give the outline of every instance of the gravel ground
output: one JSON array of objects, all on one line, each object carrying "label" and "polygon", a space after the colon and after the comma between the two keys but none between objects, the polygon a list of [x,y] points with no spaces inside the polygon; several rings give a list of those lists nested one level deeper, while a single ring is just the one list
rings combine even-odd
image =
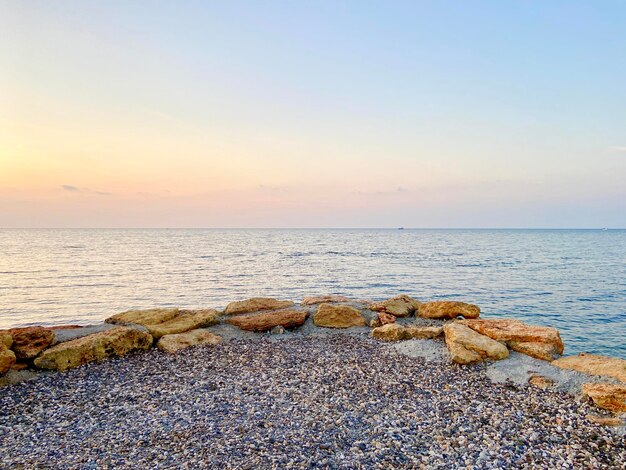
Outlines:
[{"label": "gravel ground", "polygon": [[626,468],[626,440],[584,418],[593,409],[565,394],[512,383],[494,384],[487,379],[484,366],[462,367],[447,363],[427,362],[421,357],[410,357],[368,338],[346,335],[319,337],[294,337],[281,342],[264,337],[227,342],[215,347],[197,347],[171,357],[157,350],[86,366],[68,372],[43,376],[31,381],[0,388],[0,468],[147,468],[164,467],[187,468],[294,468],[311,467],[354,468]]}]

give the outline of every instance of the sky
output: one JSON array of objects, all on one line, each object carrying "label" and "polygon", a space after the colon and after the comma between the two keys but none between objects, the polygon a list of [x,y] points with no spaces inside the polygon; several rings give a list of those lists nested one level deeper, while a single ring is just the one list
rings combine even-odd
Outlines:
[{"label": "sky", "polygon": [[453,1],[178,2],[138,1],[0,1],[0,227],[521,227],[539,228],[626,227],[626,2],[620,1]]}]

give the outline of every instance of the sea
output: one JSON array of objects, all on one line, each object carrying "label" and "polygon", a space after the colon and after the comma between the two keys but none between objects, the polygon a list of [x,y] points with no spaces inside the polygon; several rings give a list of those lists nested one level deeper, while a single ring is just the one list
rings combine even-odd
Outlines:
[{"label": "sea", "polygon": [[259,295],[294,300],[317,294],[340,294],[355,299],[381,300],[404,292],[422,301],[449,299],[479,304],[484,318],[514,318],[533,324],[558,327],[568,354],[587,352],[626,358],[626,230],[356,229],[0,229],[0,328],[36,325],[93,324],[123,310],[154,307],[223,308],[229,302]]}]

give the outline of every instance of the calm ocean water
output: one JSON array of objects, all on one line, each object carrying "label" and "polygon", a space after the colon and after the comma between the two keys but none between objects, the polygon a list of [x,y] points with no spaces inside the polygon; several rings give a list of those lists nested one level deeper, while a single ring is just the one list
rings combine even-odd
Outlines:
[{"label": "calm ocean water", "polygon": [[272,296],[296,300],[307,295],[329,293],[342,294],[353,298],[380,299],[405,292],[419,299],[458,299],[480,304],[484,317],[512,317],[532,323],[555,326],[562,332],[567,354],[584,351],[626,357],[626,230],[190,230],[0,230],[0,328],[38,324],[94,323],[125,309],[161,306],[222,307],[232,300],[256,296]]}]

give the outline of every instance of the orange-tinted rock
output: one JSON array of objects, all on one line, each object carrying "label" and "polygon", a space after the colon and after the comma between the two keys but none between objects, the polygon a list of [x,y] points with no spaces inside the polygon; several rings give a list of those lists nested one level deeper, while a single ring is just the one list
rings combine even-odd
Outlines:
[{"label": "orange-tinted rock", "polygon": [[407,295],[400,295],[381,302],[370,303],[369,308],[374,311],[382,312],[399,317],[405,317],[414,313],[420,306],[420,302]]},{"label": "orange-tinted rock", "polygon": [[398,341],[402,340],[407,339],[406,334],[405,327],[395,323],[391,323],[372,329],[372,337],[379,340],[386,341]]},{"label": "orange-tinted rock", "polygon": [[357,326],[366,326],[366,321],[362,314],[356,308],[345,305],[334,305],[325,303],[320,305],[313,317],[314,324],[321,327],[336,328],[347,328]]},{"label": "orange-tinted rock", "polygon": [[14,328],[5,331],[12,336],[13,342],[12,349],[18,359],[31,359],[37,356],[40,352],[49,347],[54,338],[54,332],[49,328],[37,326],[32,327]]},{"label": "orange-tinted rock", "polygon": [[305,297],[301,303],[302,305],[306,306],[318,304],[323,303],[341,303],[350,302],[350,300],[346,297],[338,295],[322,295],[324,296]]},{"label": "orange-tinted rock", "polygon": [[480,314],[480,308],[475,305],[467,303],[455,301],[431,301],[419,305],[418,314],[420,317],[434,319],[453,319],[459,316],[463,316],[465,318],[478,318]]},{"label": "orange-tinted rock", "polygon": [[552,361],[554,357],[563,353],[564,347],[561,338],[557,329],[543,326],[528,325],[518,320],[510,319],[496,319],[490,320],[479,319],[475,320],[466,320],[461,322],[476,331],[498,341],[504,342],[511,349],[542,360]]},{"label": "orange-tinted rock", "polygon": [[446,344],[450,352],[453,361],[459,364],[468,364],[482,361],[486,359],[499,360],[508,357],[509,353],[507,347],[501,343],[479,333],[464,325],[457,322],[447,323],[443,328]]},{"label": "orange-tinted rock", "polygon": [[619,413],[626,412],[626,385],[618,384],[592,383],[587,383],[582,385],[582,393],[591,398],[596,406],[614,413]]},{"label": "orange-tinted rock", "polygon": [[265,310],[275,310],[287,308],[293,306],[295,302],[278,300],[271,298],[265,298],[257,297],[246,300],[232,302],[227,305],[224,313],[229,315],[234,314],[250,313]]},{"label": "orange-tinted rock", "polygon": [[582,353],[576,356],[570,356],[561,358],[554,361],[550,364],[563,369],[569,369],[584,373],[615,378],[620,381],[626,383],[626,360],[617,358]]},{"label": "orange-tinted rock", "polygon": [[162,336],[157,343],[157,347],[162,350],[171,354],[175,353],[179,351],[193,346],[206,345],[215,345],[221,342],[221,337],[212,333],[206,329],[196,329],[187,332],[175,334],[170,334]]},{"label": "orange-tinted rock", "polygon": [[152,336],[156,339],[166,335],[183,333],[188,331],[215,325],[219,323],[219,316],[217,310],[207,309],[202,310],[186,311],[187,310],[180,311],[179,315],[170,320],[154,325],[149,324],[145,325]]},{"label": "orange-tinted rock", "polygon": [[280,311],[263,312],[265,313],[240,315],[228,319],[225,321],[243,330],[259,332],[268,331],[275,327],[280,325],[284,328],[291,328],[303,325],[308,316],[308,312],[295,310],[278,310]]}]

